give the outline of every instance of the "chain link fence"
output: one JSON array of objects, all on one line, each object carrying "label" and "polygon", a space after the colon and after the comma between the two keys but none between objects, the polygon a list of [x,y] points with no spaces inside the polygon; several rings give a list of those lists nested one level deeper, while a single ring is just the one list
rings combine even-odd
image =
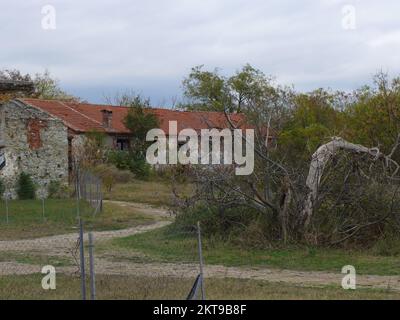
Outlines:
[{"label": "chain link fence", "polygon": [[[132,216],[142,217],[132,209],[122,217],[117,210],[123,211],[127,204],[120,204],[116,207],[106,203],[107,210],[104,209],[101,179],[88,172],[82,172],[75,182],[75,189],[72,197],[61,199],[45,199],[17,200],[6,197],[0,202],[0,299],[147,299],[151,298],[168,299],[205,299],[205,291],[203,271],[201,262],[200,228],[196,225],[184,230],[169,229],[170,217],[164,212],[156,219],[155,228],[154,221],[146,220],[124,226]],[[185,260],[181,265],[175,262],[167,255],[154,258],[138,254],[132,250],[130,242],[150,238],[153,232],[161,232],[164,237],[174,243],[181,242]],[[147,208],[152,211],[157,209]]]},{"label": "chain link fence", "polygon": [[94,215],[102,211],[103,199],[102,186],[102,182],[100,178],[89,172],[85,171],[80,175],[79,180],[79,187],[78,192],[80,198],[86,200],[94,209]]}]

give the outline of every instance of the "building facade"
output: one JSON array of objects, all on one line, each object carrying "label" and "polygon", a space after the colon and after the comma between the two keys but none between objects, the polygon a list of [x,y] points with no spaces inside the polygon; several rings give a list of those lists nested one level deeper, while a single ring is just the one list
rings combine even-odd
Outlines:
[{"label": "building facade", "polygon": [[[58,181],[67,184],[71,173],[72,163],[72,156],[74,149],[81,145],[87,133],[95,131],[105,133],[108,146],[115,149],[124,150],[128,149],[131,134],[124,124],[124,119],[130,108],[120,106],[100,105],[52,100],[28,99],[16,99],[0,105],[0,178],[4,182],[6,189],[12,197],[16,197],[15,186],[21,171],[30,174],[38,188],[38,196],[46,196],[48,186],[51,181]],[[169,121],[177,121],[178,131],[188,128],[198,131],[202,129],[217,128],[219,129],[229,127],[224,114],[216,112],[188,112],[158,108],[153,108],[148,111],[155,114],[159,120],[160,128],[169,135]],[[240,125],[244,116],[236,114],[230,119]]]}]

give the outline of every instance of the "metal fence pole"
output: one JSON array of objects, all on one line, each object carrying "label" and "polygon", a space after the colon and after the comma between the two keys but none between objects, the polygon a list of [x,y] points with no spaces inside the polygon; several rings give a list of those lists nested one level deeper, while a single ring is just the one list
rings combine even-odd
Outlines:
[{"label": "metal fence pole", "polygon": [[197,224],[198,242],[199,259],[200,271],[201,290],[202,300],[204,300],[206,299],[205,294],[204,282],[203,263],[202,247],[201,236],[201,232],[200,223],[198,220]]},{"label": "metal fence pole", "polygon": [[43,223],[45,220],[45,200],[43,195],[42,200],[42,213]]},{"label": "metal fence pole", "polygon": [[8,225],[9,221],[9,213],[8,200],[8,196],[7,194],[5,198],[6,214],[6,222]]},{"label": "metal fence pole", "polygon": [[90,175],[89,178],[89,201],[91,206],[93,205],[92,201],[93,197],[92,190],[92,185],[93,181],[92,179],[92,175]]},{"label": "metal fence pole", "polygon": [[79,169],[77,164],[76,167],[76,178],[75,176],[76,182],[76,193],[77,215],[77,216],[80,221],[80,186]]},{"label": "metal fence pole", "polygon": [[95,278],[94,259],[94,237],[91,231],[89,234],[89,244],[90,272],[90,284],[91,292],[90,297],[91,295],[91,300],[95,300],[96,296]]},{"label": "metal fence pole", "polygon": [[96,179],[96,207],[99,208],[100,206],[99,207],[100,203],[100,189],[99,182],[98,180],[100,179]]},{"label": "metal fence pole", "polygon": [[82,300],[86,300],[86,280],[84,254],[84,246],[83,227],[82,221],[79,217],[79,231],[80,251],[80,264],[81,282],[81,286]]}]

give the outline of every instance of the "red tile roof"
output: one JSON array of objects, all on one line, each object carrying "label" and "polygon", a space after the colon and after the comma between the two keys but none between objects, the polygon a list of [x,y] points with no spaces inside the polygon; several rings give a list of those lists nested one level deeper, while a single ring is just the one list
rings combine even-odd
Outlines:
[{"label": "red tile roof", "polygon": [[[67,127],[78,133],[82,133],[92,131],[101,131],[109,133],[115,133],[126,134],[130,132],[124,125],[123,121],[130,107],[127,107],[70,102],[54,100],[26,99],[19,99],[19,101],[42,110],[62,120]],[[223,112],[191,112],[157,108],[152,108],[147,111],[152,112],[158,117],[160,124],[160,129],[163,129],[168,135],[169,131],[169,121],[177,121],[178,131],[187,128],[191,128],[197,131],[203,129],[216,128],[220,129],[225,128],[229,128],[229,124]],[[102,110],[107,110],[112,111],[112,121],[110,129],[103,127],[102,122]],[[244,115],[240,114],[233,114],[229,117],[235,125],[243,128],[244,120]]]}]

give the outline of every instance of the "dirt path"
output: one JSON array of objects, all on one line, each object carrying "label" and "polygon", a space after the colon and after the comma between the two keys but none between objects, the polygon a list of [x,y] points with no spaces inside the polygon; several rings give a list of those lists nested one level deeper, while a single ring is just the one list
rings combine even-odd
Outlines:
[{"label": "dirt path", "polygon": [[[77,233],[71,233],[67,234],[31,239],[4,241],[0,241],[0,251],[12,251],[42,253],[48,255],[64,255],[71,252],[70,251],[77,242],[78,237]],[[133,203],[117,201],[107,201],[123,206],[130,206],[135,209],[136,212],[152,216],[157,216],[159,221],[148,225],[142,225],[130,228],[120,230],[102,231],[96,231],[92,232],[96,241],[97,242],[117,238],[124,237],[145,232],[166,226],[171,222],[167,210],[152,208],[145,204]],[[84,236],[85,242],[88,236],[86,232]]]},{"label": "dirt path", "polygon": [[167,209],[161,208],[157,208],[148,204],[131,202],[120,201],[108,200],[104,200],[105,203],[111,203],[116,204],[123,207],[130,207],[144,214],[160,219],[164,219],[172,217],[168,213]]},{"label": "dirt path", "polygon": [[[207,265],[204,270],[206,278],[230,278],[260,280],[298,285],[301,286],[315,286],[320,287],[329,285],[340,287],[343,275],[339,273],[312,272],[261,268],[227,267],[217,265]],[[194,279],[198,273],[198,266],[194,264],[160,263],[147,263],[115,262],[99,258],[96,258],[96,274],[110,275],[139,276],[144,276],[152,278],[172,277],[179,278],[189,278]],[[400,276],[357,275],[357,288],[389,289],[390,290],[400,291]],[[20,275],[40,273],[41,266],[35,265],[24,264],[13,262],[0,262],[0,275]],[[77,272],[77,267],[57,267],[56,270],[60,273],[73,274]]]},{"label": "dirt path", "polygon": [[[343,277],[341,273],[295,271],[291,270],[270,269],[262,268],[228,267],[217,265],[206,265],[205,270],[205,276],[209,278],[214,277],[221,278],[228,277],[244,279],[265,280],[273,282],[281,282],[307,286],[320,286],[331,285],[340,286]],[[198,272],[198,266],[194,264],[162,263],[140,263],[128,261],[114,261],[103,254],[99,254],[96,258],[96,274],[145,276],[152,277],[164,277],[194,278]],[[12,241],[0,241],[0,252],[18,252],[51,256],[71,257],[71,249],[76,246],[77,234],[60,235],[36,239]],[[168,213],[163,209],[156,209],[144,204],[115,201],[118,205],[131,206],[142,213],[161,219],[155,223],[122,230],[94,232],[96,243],[107,240],[141,233],[160,228],[169,224]],[[400,290],[400,276],[357,275],[357,287]],[[0,275],[32,274],[40,272],[42,266],[30,264],[13,262],[0,262]],[[76,273],[76,267],[70,267],[57,267],[58,272],[67,273]]]}]

